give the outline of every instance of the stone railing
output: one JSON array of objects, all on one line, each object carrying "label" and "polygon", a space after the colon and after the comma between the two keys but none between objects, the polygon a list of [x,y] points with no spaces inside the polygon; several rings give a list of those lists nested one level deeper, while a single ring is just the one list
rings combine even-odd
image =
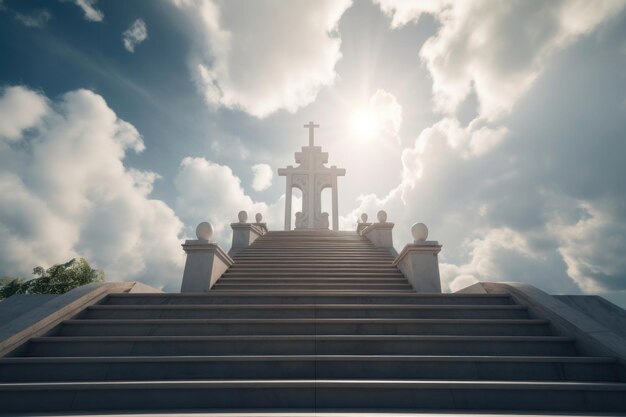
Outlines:
[{"label": "stone railing", "polygon": [[257,239],[268,232],[266,223],[262,222],[263,218],[259,212],[255,217],[256,223],[248,223],[248,215],[246,211],[239,211],[238,216],[238,222],[230,224],[233,232],[231,249],[227,253],[216,243],[211,241],[214,231],[213,226],[207,222],[200,223],[196,229],[197,240],[186,240],[182,246],[187,255],[181,288],[181,293],[200,292],[205,292],[209,291],[234,262],[232,258],[238,253],[249,246]]},{"label": "stone railing", "polygon": [[399,255],[393,246],[393,232],[394,223],[387,222],[387,213],[381,209],[377,214],[378,223],[369,223],[367,214],[363,213],[357,225],[357,233],[368,238],[375,246],[396,256],[393,264],[399,268],[417,293],[441,293],[441,286],[438,259],[438,255],[442,247],[437,241],[427,241],[428,229],[423,223],[415,223],[411,229],[414,240],[412,244],[407,244]]}]

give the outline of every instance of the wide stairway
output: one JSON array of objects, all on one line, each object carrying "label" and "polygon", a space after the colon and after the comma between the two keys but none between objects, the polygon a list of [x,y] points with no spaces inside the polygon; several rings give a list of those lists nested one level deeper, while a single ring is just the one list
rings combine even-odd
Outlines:
[{"label": "wide stairway", "polygon": [[235,257],[236,262],[208,294],[113,294],[42,337],[34,338],[11,357],[0,358],[0,413],[14,414],[19,411],[242,410],[272,411],[381,410],[471,411],[486,410],[519,413],[526,411],[626,411],[626,384],[620,382],[620,370],[614,358],[580,356],[574,339],[555,335],[549,322],[531,315],[525,306],[517,304],[508,295],[416,294],[392,263],[393,256],[375,248],[369,241],[352,232],[270,232]]}]

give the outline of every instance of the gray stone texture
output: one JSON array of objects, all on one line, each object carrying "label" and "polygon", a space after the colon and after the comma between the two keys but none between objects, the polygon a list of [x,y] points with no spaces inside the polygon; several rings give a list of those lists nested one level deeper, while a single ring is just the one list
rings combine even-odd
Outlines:
[{"label": "gray stone texture", "polygon": [[560,301],[592,318],[614,332],[626,338],[626,311],[618,306],[599,296],[595,295],[557,295],[553,296]]},{"label": "gray stone texture", "polygon": [[218,245],[205,240],[187,240],[182,246],[187,255],[181,287],[181,292],[204,292],[209,291],[226,270],[232,265],[233,261],[229,255],[224,252],[222,248]]},{"label": "gray stone texture", "polygon": [[614,345],[593,350],[581,335],[600,331],[595,347],[609,340],[604,327],[555,298],[530,287],[485,283],[454,294],[417,292],[394,263],[395,257],[356,232],[306,231],[267,232],[235,256],[233,264],[208,292],[170,294],[110,293],[96,302],[88,302],[43,333],[32,334],[20,351],[0,359],[0,413],[83,412],[219,412],[240,410],[297,416],[302,412],[359,411],[359,415],[378,412],[454,412],[470,414],[491,411],[507,414],[554,413],[596,415],[603,412],[626,413],[626,387],[619,353]]}]

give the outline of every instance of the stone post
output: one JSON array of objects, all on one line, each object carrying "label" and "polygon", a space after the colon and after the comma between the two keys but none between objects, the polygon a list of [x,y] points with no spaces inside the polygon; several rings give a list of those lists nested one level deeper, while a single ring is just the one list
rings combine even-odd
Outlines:
[{"label": "stone post", "polygon": [[254,226],[258,227],[261,231],[263,235],[267,233],[268,232],[267,225],[265,222],[262,222],[263,218],[262,214],[261,213],[257,213],[255,216],[256,223],[255,221]]},{"label": "stone post", "polygon": [[436,241],[426,241],[428,234],[428,228],[422,223],[417,223],[412,226],[411,231],[414,238],[414,243],[406,245],[399,255],[398,255],[392,264],[399,268],[410,283],[415,291],[419,293],[441,293],[441,285],[438,261],[438,254],[441,250],[442,246]]},{"label": "stone post", "polygon": [[371,225],[373,223],[367,222],[368,218],[368,216],[366,213],[362,213],[360,217],[361,222],[357,221],[357,231],[356,229],[357,234],[361,234],[362,230]]},{"label": "stone post", "polygon": [[219,245],[210,242],[213,232],[213,227],[208,222],[203,222],[198,225],[196,229],[197,240],[186,240],[182,246],[187,255],[181,288],[181,293],[198,292],[208,292],[212,287],[223,274],[234,262],[229,255],[225,253]]},{"label": "stone post", "polygon": [[387,222],[387,213],[383,210],[381,210],[377,213],[378,223],[373,223],[361,230],[360,234],[366,237],[378,248],[384,249],[396,257],[397,253],[393,245],[392,230],[395,224]]},{"label": "stone post", "polygon": [[233,231],[232,244],[231,248],[228,253],[231,257],[234,256],[242,250],[246,248],[258,238],[264,234],[261,228],[260,228],[254,224],[248,223],[247,224],[248,216],[247,212],[242,210],[238,215],[239,223],[232,223],[231,227]]}]

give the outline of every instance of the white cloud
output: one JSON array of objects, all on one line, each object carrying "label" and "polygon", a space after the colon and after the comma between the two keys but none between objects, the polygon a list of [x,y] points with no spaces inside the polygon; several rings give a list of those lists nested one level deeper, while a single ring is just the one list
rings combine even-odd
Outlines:
[{"label": "white cloud", "polygon": [[271,167],[267,164],[262,163],[260,164],[256,164],[251,167],[254,175],[252,183],[252,188],[256,191],[262,191],[270,187],[272,183],[273,176],[273,172]]},{"label": "white cloud", "polygon": [[283,2],[272,0],[249,2],[230,1],[217,4],[209,0],[173,0],[174,4],[186,15],[194,45],[190,66],[194,78],[207,103],[212,106],[220,105],[229,108],[240,109],[260,118],[281,109],[293,112],[313,101],[322,87],[333,84],[336,76],[335,65],[341,57],[337,25],[344,12],[351,4],[351,0],[297,1]]},{"label": "white cloud", "polygon": [[496,262],[498,258],[497,253],[504,250],[513,251],[529,258],[537,256],[531,248],[525,236],[520,233],[509,228],[495,228],[487,231],[483,237],[476,238],[466,243],[470,249],[471,257],[470,262],[460,267],[464,274],[469,274],[489,279],[498,278],[504,278]]},{"label": "white cloud", "polygon": [[241,181],[228,166],[221,165],[203,158],[185,157],[181,163],[175,182],[176,188],[178,192],[177,211],[183,218],[188,227],[194,227],[204,220],[212,223],[215,229],[216,239],[226,243],[230,234],[229,224],[237,221],[237,215],[240,210],[247,210],[250,216],[257,212],[264,214],[267,209],[267,204],[254,202],[251,197],[246,195],[241,185]]},{"label": "white cloud", "polygon": [[20,139],[24,130],[36,127],[41,119],[49,110],[46,98],[35,92],[19,86],[7,87],[3,92],[2,99],[0,102],[0,140],[13,141]]},{"label": "white cloud", "polygon": [[49,11],[43,10],[36,11],[30,14],[24,14],[17,12],[15,14],[15,18],[23,24],[28,27],[32,27],[39,28],[41,27],[50,20],[52,16]]},{"label": "white cloud", "polygon": [[[246,195],[241,185],[241,181],[228,166],[221,165],[203,158],[186,157],[182,161],[175,181],[175,185],[178,192],[177,211],[190,229],[203,221],[208,221],[213,224],[215,231],[215,239],[226,248],[230,248],[230,240],[231,234],[230,223],[237,222],[238,211],[247,210],[249,217],[249,221],[253,221],[256,212],[262,214],[270,229],[277,230],[282,229],[284,220],[284,195],[271,205],[264,202],[255,202],[250,196]],[[294,200],[293,207],[299,207],[299,200]]]},{"label": "white cloud", "polygon": [[235,155],[242,160],[246,160],[250,156],[250,152],[239,137],[221,137],[220,139],[216,139],[212,140],[210,146],[212,154],[216,156],[219,155],[224,156],[231,157]]},{"label": "white cloud", "polygon": [[480,115],[492,120],[509,111],[521,95],[526,92],[544,68],[548,57],[597,28],[600,24],[623,8],[625,1],[613,0],[600,0],[592,2],[585,0],[556,0],[544,2],[510,1],[495,3],[487,0],[473,1],[427,1],[377,0],[382,10],[392,18],[392,26],[397,27],[417,19],[424,14],[431,14],[439,21],[440,27],[437,34],[426,41],[419,53],[432,76],[434,99],[437,109],[451,114],[475,90],[480,106]]},{"label": "white cloud", "polygon": [[[476,121],[463,128],[456,119],[447,118],[424,130],[417,139],[413,148],[405,149],[402,154],[403,176],[401,182],[382,198],[374,194],[360,196],[355,207],[348,215],[341,218],[341,229],[353,230],[359,215],[365,211],[374,222],[378,210],[387,210],[389,222],[395,222],[394,237],[395,248],[399,250],[410,241],[410,225],[416,222],[425,222],[430,228],[429,239],[438,240],[445,246],[440,256],[442,286],[445,291],[455,291],[478,281],[509,281],[520,280],[540,285],[548,290],[553,289],[552,284],[539,281],[539,277],[532,277],[533,272],[542,268],[536,266],[547,262],[541,249],[534,249],[538,245],[547,245],[531,231],[522,232],[506,225],[494,225],[493,210],[507,209],[496,205],[502,203],[497,199],[509,196],[516,191],[510,189],[514,176],[497,174],[493,176],[485,172],[500,172],[502,167],[509,168],[505,162],[500,166],[494,164],[492,154],[486,152],[482,147],[499,141],[485,139],[480,135],[487,135],[488,128]],[[552,243],[544,255],[551,256],[550,262],[559,257]],[[527,271],[520,272],[514,268],[519,265],[526,265]],[[560,277],[553,282],[556,287],[562,282]]]},{"label": "white cloud", "polygon": [[466,275],[461,274],[459,275],[457,266],[450,264],[440,264],[440,271],[442,283],[445,292],[447,289],[451,292],[456,292],[460,290],[470,286],[481,281],[475,276],[470,274]]},{"label": "white cloud", "polygon": [[[23,87],[14,87],[5,90],[0,99],[0,108],[6,108],[13,103],[33,102],[36,115],[20,118],[20,122],[8,129],[12,141],[0,149],[0,263],[3,267],[2,274],[27,276],[35,265],[49,266],[77,256],[84,256],[96,266],[104,269],[109,280],[139,279],[155,286],[169,285],[174,289],[178,284],[184,259],[180,246],[182,223],[164,202],[148,198],[154,181],[158,177],[155,173],[128,169],[123,162],[127,150],[140,151],[144,148],[143,139],[132,125],[118,118],[101,96],[87,90],[71,91],[49,107],[45,97]],[[23,132],[33,128],[32,135],[25,137]],[[0,123],[6,130],[7,124]]]},{"label": "white cloud", "polygon": [[475,119],[466,127],[462,127],[456,118],[444,118],[421,132],[415,142],[414,147],[404,149],[402,153],[403,177],[405,181],[414,181],[422,176],[424,153],[430,143],[447,143],[450,148],[463,158],[477,157],[485,154],[499,145],[504,139],[509,131],[503,127],[489,127],[482,119]]},{"label": "white cloud", "polygon": [[402,122],[402,107],[397,101],[394,95],[384,90],[380,89],[369,99],[367,107],[357,110],[353,115],[350,121],[352,133],[362,139],[376,139],[383,142],[388,142],[398,145],[401,141],[399,133]]},{"label": "white cloud", "polygon": [[[623,9],[625,2],[606,0],[592,3],[580,0],[557,0],[549,2],[510,1],[497,3],[479,0],[473,2],[376,0],[381,9],[392,18],[391,27],[399,27],[429,13],[440,23],[436,35],[428,39],[421,48],[420,55],[432,78],[435,109],[446,113],[443,119],[421,132],[413,146],[402,152],[403,180],[384,197],[367,196],[351,214],[381,208],[398,213],[389,220],[396,222],[396,245],[402,247],[410,238],[406,230],[412,222],[423,221],[431,226],[431,236],[445,244],[441,256],[441,274],[444,287],[454,291],[480,280],[524,281],[554,293],[575,291],[597,292],[624,288],[623,276],[626,266],[622,254],[626,246],[623,200],[619,198],[623,182],[615,179],[622,174],[609,161],[622,150],[621,141],[605,126],[620,126],[624,116],[614,113],[615,105],[610,94],[579,102],[577,98],[597,89],[604,92],[621,87],[621,78],[611,78],[612,71],[599,71],[597,61],[587,62],[588,43],[556,62],[558,75],[574,66],[580,66],[577,78],[555,83],[555,74],[545,71],[551,57],[582,37],[590,34]],[[475,99],[479,106],[477,117],[465,127],[459,122],[456,113]],[[616,31],[609,26],[597,42],[612,49]],[[525,93],[528,100],[519,108],[519,114],[509,113]],[[535,82],[544,72],[549,79],[539,87]],[[573,114],[584,118],[585,122],[575,122]],[[512,128],[502,125],[505,114]],[[620,64],[606,63],[604,69]],[[542,108],[545,99],[551,108]],[[570,120],[561,126],[557,120]],[[509,135],[517,140],[504,141]]]},{"label": "white cloud", "polygon": [[[420,133],[412,147],[402,150],[402,178],[385,193],[360,196],[349,213],[341,219],[342,229],[354,230],[359,213],[366,212],[372,220],[379,209],[387,209],[389,222],[394,222],[394,244],[399,251],[410,240],[409,226],[417,221],[428,224],[431,238],[444,244],[439,259],[443,288],[454,291],[478,281],[523,281],[553,293],[603,292],[624,289],[626,242],[623,163],[619,156],[624,154],[622,93],[624,80],[618,70],[623,63],[623,12],[615,24],[605,24],[602,36],[580,43],[556,60],[549,57],[596,28],[622,7],[625,2],[490,2],[492,10],[482,2],[380,1],[383,9],[393,14],[392,24],[399,26],[417,18],[415,10],[436,14],[440,24],[437,36],[430,39],[431,49],[422,49],[422,59],[442,88],[435,86],[435,96],[450,108],[439,107],[450,113]],[[476,119],[465,125],[466,106],[476,99],[482,107]],[[503,119],[495,119],[511,110],[523,93],[525,100]],[[459,97],[445,97],[446,88]],[[535,44],[527,36],[536,36]],[[544,71],[548,63],[555,67]],[[522,82],[529,74],[531,82]],[[532,83],[541,74],[541,82]],[[397,3],[398,9],[388,8]]]},{"label": "white cloud", "polygon": [[74,0],[74,3],[83,10],[85,19],[90,21],[99,22],[103,20],[104,14],[99,10],[95,6],[98,0]]},{"label": "white cloud", "polygon": [[148,36],[147,28],[145,22],[141,19],[136,19],[132,24],[127,30],[123,32],[123,43],[126,50],[132,53],[135,51],[135,47],[146,40]]},{"label": "white cloud", "polygon": [[413,20],[417,20],[422,14],[436,14],[441,12],[450,2],[450,0],[374,0],[380,7],[383,12],[392,18],[391,26],[395,29],[406,24]]},{"label": "white cloud", "polygon": [[374,194],[361,195],[356,199],[357,206],[346,215],[339,218],[339,230],[355,230],[358,222],[360,222],[361,214],[367,214],[369,222],[376,222],[376,215],[380,209],[387,211],[389,222],[397,221],[405,210],[400,197],[403,186],[402,184],[392,190],[384,198],[379,198]]},{"label": "white cloud", "polygon": [[558,212],[548,224],[548,230],[553,234],[559,245],[558,249],[567,267],[567,274],[574,279],[582,289],[588,292],[602,292],[618,288],[622,285],[617,278],[626,270],[626,260],[623,255],[626,250],[626,227],[620,219],[616,217],[610,208],[584,201],[575,202],[567,201],[568,206],[575,207],[583,213],[572,222]]},{"label": "white cloud", "polygon": [[400,140],[399,133],[402,121],[402,108],[396,99],[394,95],[379,88],[370,100],[370,105],[372,112],[376,117],[378,127],[383,136],[395,139],[399,144]]}]

